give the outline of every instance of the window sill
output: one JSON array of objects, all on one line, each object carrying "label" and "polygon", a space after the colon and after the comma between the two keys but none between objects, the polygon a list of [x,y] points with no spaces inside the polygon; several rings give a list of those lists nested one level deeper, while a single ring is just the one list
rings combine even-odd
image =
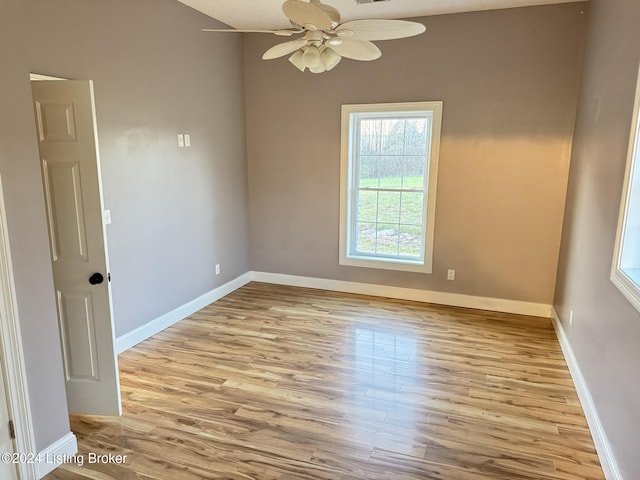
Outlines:
[{"label": "window sill", "polygon": [[422,263],[392,259],[388,259],[367,257],[358,257],[352,256],[346,257],[342,256],[339,261],[339,265],[355,266],[359,267],[411,272],[432,274],[432,265],[430,261],[426,261]]}]

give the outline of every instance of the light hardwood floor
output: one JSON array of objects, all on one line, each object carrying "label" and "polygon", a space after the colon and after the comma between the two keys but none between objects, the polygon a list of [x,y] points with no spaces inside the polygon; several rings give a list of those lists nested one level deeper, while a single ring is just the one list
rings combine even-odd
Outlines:
[{"label": "light hardwood floor", "polygon": [[[306,289],[251,283],[121,355],[120,362],[124,415],[120,418],[73,416],[71,421],[85,465],[67,464],[44,478],[49,480],[114,479],[160,479],[164,480],[235,479],[287,480],[294,479],[445,479],[449,480],[524,479],[604,479],[576,392],[549,320]],[[127,455],[125,464],[88,464],[88,452]]]}]

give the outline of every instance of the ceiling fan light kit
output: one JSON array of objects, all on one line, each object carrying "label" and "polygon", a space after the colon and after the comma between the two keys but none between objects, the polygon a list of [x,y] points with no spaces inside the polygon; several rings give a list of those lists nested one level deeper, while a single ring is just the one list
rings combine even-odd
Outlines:
[{"label": "ceiling fan light kit", "polygon": [[265,52],[262,58],[268,60],[282,57],[291,54],[289,61],[302,72],[307,69],[313,73],[320,73],[331,70],[337,66],[343,58],[362,61],[371,61],[381,57],[382,53],[372,41],[404,38],[422,34],[426,27],[420,23],[400,20],[378,19],[369,19],[357,20],[341,23],[340,13],[336,9],[317,0],[286,0],[282,6],[282,11],[296,28],[275,30],[235,30],[203,29],[203,31],[214,32],[271,33],[280,36],[304,35],[303,37],[276,45]]},{"label": "ceiling fan light kit", "polygon": [[343,59],[330,48],[326,47],[319,47],[311,45],[296,51],[288,60],[301,71],[308,69],[313,73],[320,73],[332,70]]}]

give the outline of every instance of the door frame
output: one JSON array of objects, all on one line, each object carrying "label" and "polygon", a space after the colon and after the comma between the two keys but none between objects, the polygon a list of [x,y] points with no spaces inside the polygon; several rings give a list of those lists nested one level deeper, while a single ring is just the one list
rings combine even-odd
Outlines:
[{"label": "door frame", "polygon": [[[36,455],[35,438],[33,428],[20,326],[9,242],[4,195],[2,187],[2,179],[0,174],[0,309],[4,322],[0,322],[0,343],[2,347],[2,361],[3,373],[6,384],[7,404],[15,429],[14,449],[16,453]],[[19,479],[38,479],[35,458],[33,462],[18,462],[17,467]]]}]

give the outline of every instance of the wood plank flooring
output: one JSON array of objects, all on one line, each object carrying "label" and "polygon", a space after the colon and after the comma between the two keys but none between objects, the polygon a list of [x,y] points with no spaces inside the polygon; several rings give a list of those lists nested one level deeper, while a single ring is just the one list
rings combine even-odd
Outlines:
[{"label": "wood plank flooring", "polygon": [[[119,356],[124,414],[120,418],[72,416],[71,422],[85,464],[69,463],[44,477],[49,480],[161,479],[166,480],[229,479],[291,480],[296,479],[350,480],[367,479],[517,480],[524,479],[600,480],[604,478],[576,392],[549,320],[298,288],[251,283]],[[123,463],[88,463],[88,453],[127,455]]]}]

